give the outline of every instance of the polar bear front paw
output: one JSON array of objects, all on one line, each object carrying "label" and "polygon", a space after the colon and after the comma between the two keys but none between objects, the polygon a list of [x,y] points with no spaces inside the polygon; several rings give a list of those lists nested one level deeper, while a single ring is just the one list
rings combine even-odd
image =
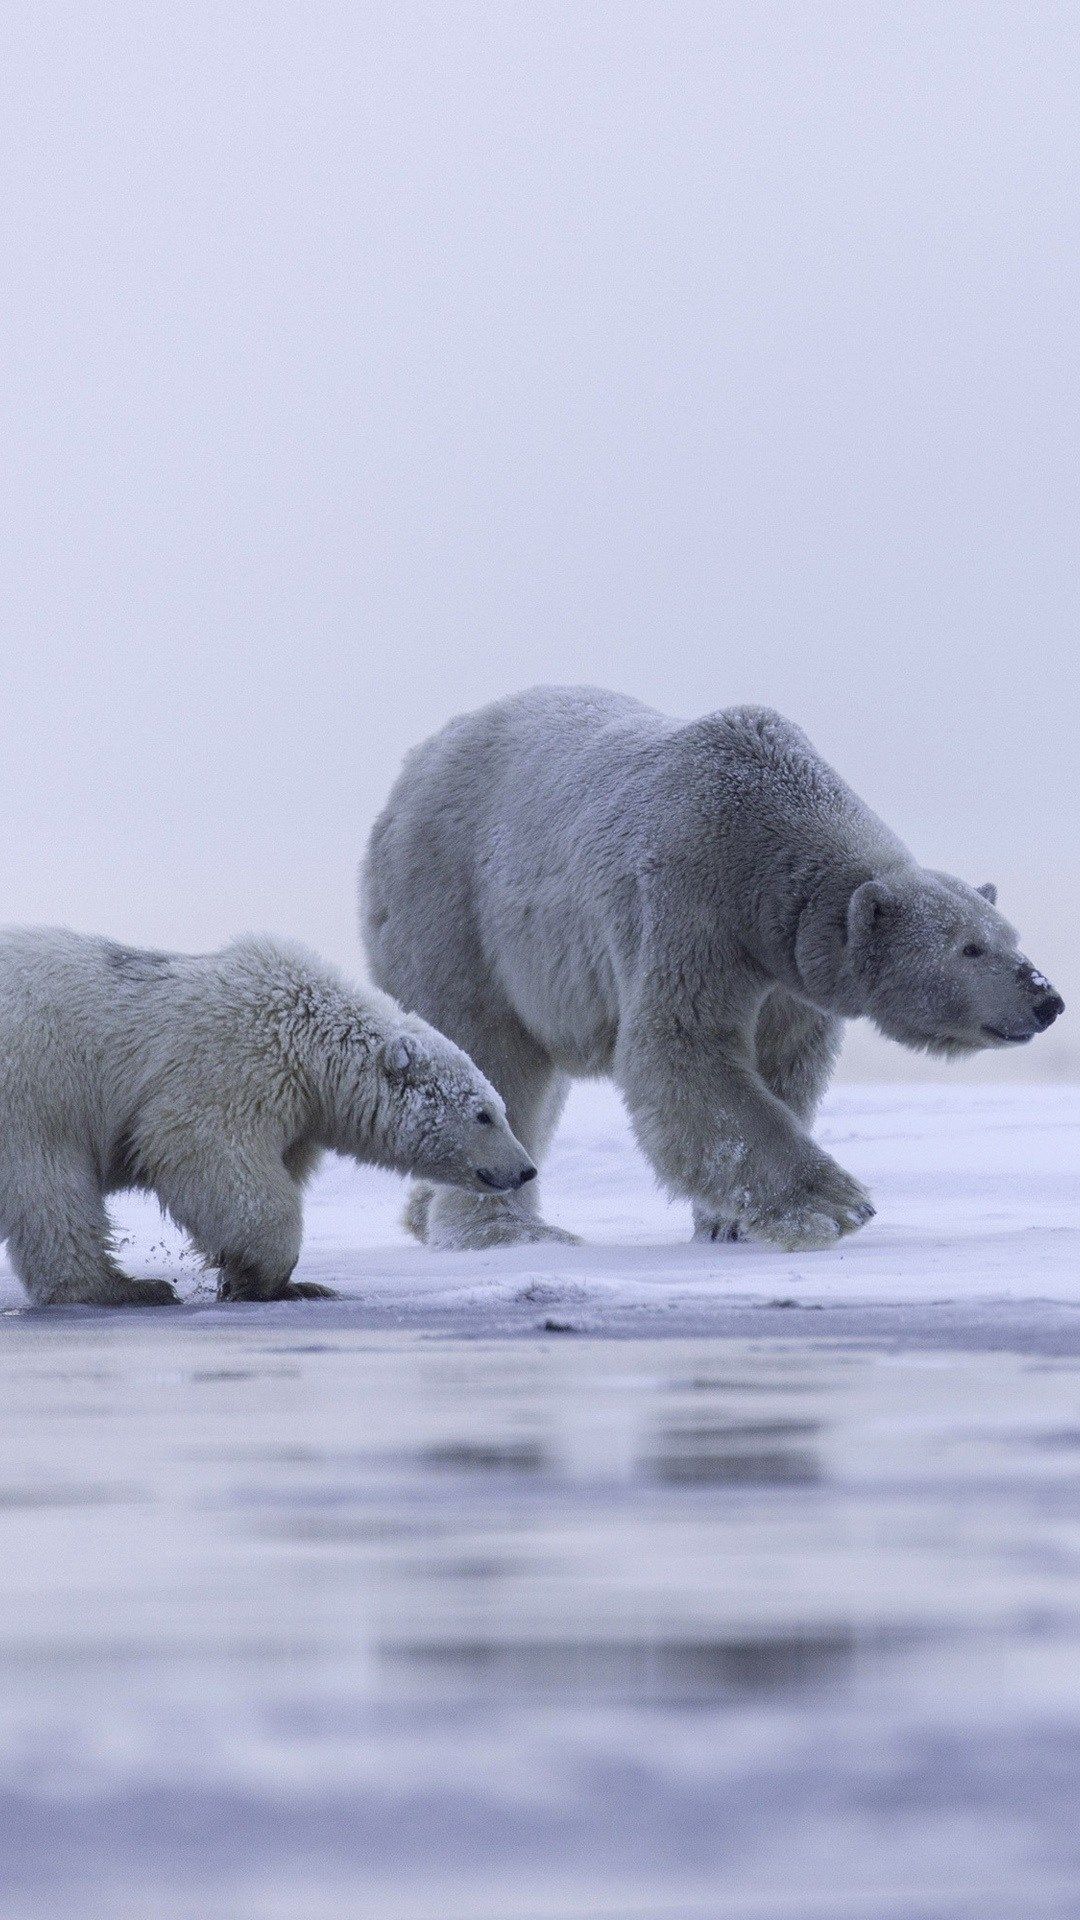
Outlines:
[{"label": "polar bear front paw", "polygon": [[334,1289],[320,1283],[268,1276],[249,1266],[234,1265],[223,1267],[219,1276],[218,1297],[219,1301],[271,1301],[305,1299],[333,1299],[339,1297]]},{"label": "polar bear front paw", "polygon": [[144,1279],[131,1281],[130,1291],[125,1293],[118,1303],[124,1305],[156,1306],[175,1305],[179,1304],[179,1298],[174,1287],[169,1281],[162,1279]]},{"label": "polar bear front paw", "polygon": [[754,1237],[764,1239],[788,1252],[829,1248],[845,1235],[861,1229],[874,1215],[875,1209],[865,1188],[840,1166],[824,1157],[811,1174],[797,1181],[762,1212],[750,1217],[748,1224]]}]

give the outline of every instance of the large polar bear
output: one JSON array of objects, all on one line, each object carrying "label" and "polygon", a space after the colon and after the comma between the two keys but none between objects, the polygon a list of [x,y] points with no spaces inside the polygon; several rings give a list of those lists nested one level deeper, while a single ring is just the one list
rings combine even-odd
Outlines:
[{"label": "large polar bear", "polygon": [[290,1279],[302,1242],[302,1187],[324,1148],[435,1181],[493,1190],[519,1188],[536,1170],[510,1131],[501,1097],[458,1047],[375,989],[350,989],[332,970],[299,949],[252,937],[205,957],[146,952],[58,929],[0,932],[0,1229],[16,1271],[36,1303],[155,1304],[175,1299],[168,1282],[127,1278],[114,1263],[103,1196],[122,1188],[149,1188],[220,1274],[223,1297],[264,1300],[327,1294],[330,1289]]},{"label": "large polar bear", "polygon": [[[372,835],[362,880],[362,916],[371,969],[380,984],[464,1045],[505,1096],[511,1126],[536,1158],[544,1151],[571,1076],[613,1076],[623,1091],[639,1141],[668,1190],[692,1199],[699,1236],[759,1236],[789,1249],[827,1244],[872,1216],[866,1191],[811,1139],[809,1127],[836,1056],[843,1019],[866,1015],[901,1044],[948,1054],[1027,1041],[1061,1012],[1062,1000],[1018,951],[1014,931],[994,907],[994,893],[924,869],[823,760],[799,728],[773,711],[745,706],[678,724],[627,698],[588,688],[538,688],[455,720],[410,755]],[[528,1199],[432,1193],[419,1187],[409,1204],[408,1223],[432,1244],[482,1246],[504,1241],[567,1237],[542,1223]]]}]

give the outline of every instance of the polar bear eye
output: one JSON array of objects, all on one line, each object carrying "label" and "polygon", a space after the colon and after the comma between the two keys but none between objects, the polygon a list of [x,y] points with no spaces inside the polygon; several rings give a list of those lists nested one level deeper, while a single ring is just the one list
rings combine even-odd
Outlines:
[{"label": "polar bear eye", "polygon": [[977,943],[969,943],[962,949],[963,957],[971,959],[976,959],[984,957],[986,950],[983,946]]},{"label": "polar bear eye", "polygon": [[489,1126],[494,1124],[493,1116],[487,1109],[481,1109],[477,1115],[477,1120],[479,1124]]}]

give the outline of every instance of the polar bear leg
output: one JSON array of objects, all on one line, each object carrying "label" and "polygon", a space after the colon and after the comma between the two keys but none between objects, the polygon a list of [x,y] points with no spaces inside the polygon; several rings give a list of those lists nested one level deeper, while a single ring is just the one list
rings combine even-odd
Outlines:
[{"label": "polar bear leg", "polygon": [[815,1143],[793,1111],[768,1088],[737,1037],[724,1046],[714,1031],[700,1035],[673,1013],[666,996],[643,1001],[620,1031],[615,1069],[641,1146],[669,1190],[699,1201],[707,1217],[737,1219],[753,1235],[791,1251],[826,1246],[865,1224],[874,1211],[864,1188]]},{"label": "polar bear leg", "polygon": [[[756,1065],[764,1083],[808,1127],[812,1124],[835,1064],[842,1037],[843,1021],[814,1009],[778,987],[765,996],[758,1018],[755,1036]],[[732,1243],[747,1237],[736,1221],[718,1216],[700,1202],[693,1203],[694,1240]]]},{"label": "polar bear leg", "polygon": [[[446,1248],[478,1248],[519,1243],[554,1242],[575,1244],[577,1237],[539,1218],[535,1182],[511,1195],[487,1195],[459,1189],[419,1186],[407,1205],[404,1223],[430,1246]],[[453,1037],[468,1051],[505,1099],[510,1127],[534,1160],[539,1163],[557,1124],[570,1084],[511,1015],[501,1025],[472,1037],[455,1032]]]},{"label": "polar bear leg", "polygon": [[96,1171],[90,1158],[74,1150],[39,1156],[19,1166],[13,1183],[18,1194],[8,1197],[2,1224],[12,1264],[35,1304],[117,1306],[174,1304],[177,1297],[168,1281],[130,1279],[117,1267],[111,1252],[111,1232]]},{"label": "polar bear leg", "polygon": [[211,1140],[200,1135],[198,1165],[166,1171],[153,1182],[155,1192],[210,1266],[220,1269],[219,1297],[231,1299],[260,1300],[306,1297],[333,1297],[330,1289],[290,1279],[299,1256],[302,1237],[302,1190],[280,1161],[239,1153],[224,1142]]},{"label": "polar bear leg", "polygon": [[414,1181],[410,1188],[401,1222],[406,1231],[423,1245],[427,1240],[430,1207],[436,1190],[430,1183]]},{"label": "polar bear leg", "polygon": [[758,1070],[766,1084],[807,1127],[812,1124],[836,1063],[843,1032],[843,1021],[833,1016],[823,1014],[781,989],[774,989],[765,999],[759,1015],[755,1039]]}]

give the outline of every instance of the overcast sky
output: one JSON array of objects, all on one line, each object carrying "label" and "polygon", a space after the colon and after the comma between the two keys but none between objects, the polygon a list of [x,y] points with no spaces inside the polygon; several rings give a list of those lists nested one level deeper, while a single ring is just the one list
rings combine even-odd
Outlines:
[{"label": "overcast sky", "polygon": [[[64,922],[158,944],[203,948],[251,926],[292,933],[356,968],[354,867],[403,750],[452,713],[533,681],[598,680],[685,715],[749,698],[785,708],[925,860],[999,885],[1034,957],[1077,1004],[1041,1048],[994,1071],[1080,1071],[1077,632],[1080,27],[1072,4],[734,4],[616,0],[267,4],[38,4],[4,10],[2,60],[8,166],[0,353],[6,460],[0,516],[5,648],[0,734],[7,827],[0,840],[2,918]],[[904,1056],[885,1047],[853,1054],[865,1071],[900,1070]]]}]

